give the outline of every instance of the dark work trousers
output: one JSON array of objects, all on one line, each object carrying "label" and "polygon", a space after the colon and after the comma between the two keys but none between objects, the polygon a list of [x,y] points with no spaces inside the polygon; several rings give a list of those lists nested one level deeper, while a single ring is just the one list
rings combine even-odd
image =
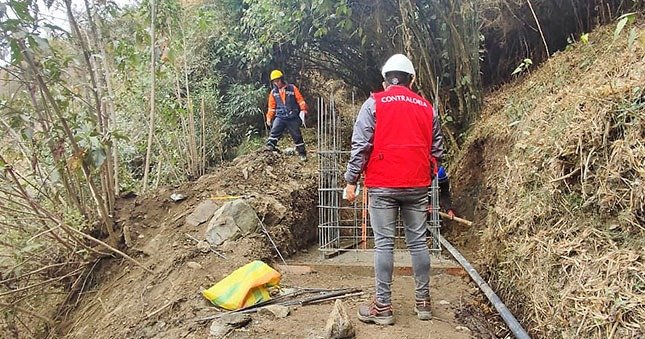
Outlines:
[{"label": "dark work trousers", "polygon": [[267,146],[271,147],[276,148],[279,140],[286,128],[294,141],[296,150],[299,155],[306,155],[306,151],[304,141],[300,130],[301,120],[297,117],[290,119],[286,119],[278,117],[275,118],[272,124],[270,135],[267,141]]}]

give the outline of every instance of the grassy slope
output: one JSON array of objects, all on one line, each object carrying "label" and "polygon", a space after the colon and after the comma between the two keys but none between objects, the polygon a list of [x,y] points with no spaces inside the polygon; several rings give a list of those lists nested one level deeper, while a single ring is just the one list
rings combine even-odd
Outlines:
[{"label": "grassy slope", "polygon": [[[481,206],[474,210],[474,219],[485,219],[480,255],[490,271],[492,281],[512,309],[534,336],[548,338],[564,337],[605,338],[643,337],[645,318],[645,254],[645,187],[645,29],[636,27],[637,39],[628,47],[628,28],[613,42],[613,27],[604,27],[590,34],[588,44],[576,43],[524,77],[489,96],[482,116],[457,160],[456,177],[464,179],[480,176],[488,190],[466,192]],[[484,155],[482,161],[473,161],[475,151]]]}]

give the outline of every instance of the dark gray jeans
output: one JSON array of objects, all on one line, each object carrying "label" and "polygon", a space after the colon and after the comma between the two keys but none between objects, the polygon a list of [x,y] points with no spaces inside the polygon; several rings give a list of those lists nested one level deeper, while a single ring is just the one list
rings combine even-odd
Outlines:
[{"label": "dark gray jeans", "polygon": [[426,242],[427,200],[428,188],[400,189],[373,188],[368,191],[370,220],[375,239],[375,254],[374,261],[375,269],[376,299],[380,304],[391,305],[391,289],[393,269],[393,257],[395,233],[399,212],[404,226],[406,243],[411,256],[416,287],[415,296],[417,300],[427,300],[429,296],[429,283],[430,261],[428,246]]}]

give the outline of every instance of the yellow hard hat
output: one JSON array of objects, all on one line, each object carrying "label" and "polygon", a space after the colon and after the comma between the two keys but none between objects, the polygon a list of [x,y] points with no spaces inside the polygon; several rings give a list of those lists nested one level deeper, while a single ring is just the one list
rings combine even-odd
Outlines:
[{"label": "yellow hard hat", "polygon": [[270,80],[272,81],[283,77],[283,73],[279,70],[273,70],[270,75]]}]

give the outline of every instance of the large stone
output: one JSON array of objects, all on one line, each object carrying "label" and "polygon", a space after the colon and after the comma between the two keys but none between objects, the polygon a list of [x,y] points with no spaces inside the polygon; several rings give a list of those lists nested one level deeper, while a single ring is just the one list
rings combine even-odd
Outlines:
[{"label": "large stone", "polygon": [[215,212],[206,230],[205,235],[206,240],[211,244],[217,246],[230,239],[234,240],[239,237],[248,234],[257,230],[259,226],[259,221],[254,209],[242,199],[238,199],[227,203]]},{"label": "large stone", "polygon": [[212,200],[208,199],[201,202],[195,209],[191,214],[186,217],[186,224],[193,227],[196,227],[210,219],[213,215],[218,207]]},{"label": "large stone", "polygon": [[288,209],[281,203],[273,197],[269,196],[264,196],[260,201],[255,204],[257,210],[257,214],[263,216],[263,221],[265,225],[270,226],[276,225],[280,224],[287,215]]},{"label": "large stone", "polygon": [[339,299],[337,299],[334,304],[332,311],[326,325],[324,332],[324,338],[328,339],[332,339],[355,338],[355,330],[350,318],[349,317],[343,302]]}]

